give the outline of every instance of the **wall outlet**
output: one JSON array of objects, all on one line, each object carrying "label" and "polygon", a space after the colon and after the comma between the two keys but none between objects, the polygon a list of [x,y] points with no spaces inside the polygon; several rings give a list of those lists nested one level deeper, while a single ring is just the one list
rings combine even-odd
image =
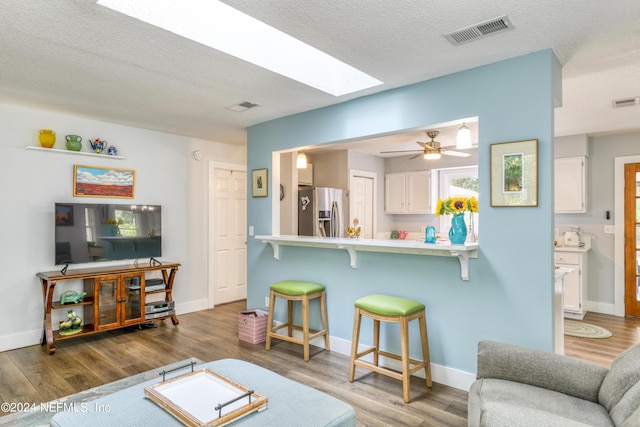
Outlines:
[{"label": "wall outlet", "polygon": [[615,234],[615,225],[605,225],[604,228],[604,233],[607,234]]},{"label": "wall outlet", "polygon": [[267,308],[269,308],[269,297],[265,297],[265,301],[264,306]]}]

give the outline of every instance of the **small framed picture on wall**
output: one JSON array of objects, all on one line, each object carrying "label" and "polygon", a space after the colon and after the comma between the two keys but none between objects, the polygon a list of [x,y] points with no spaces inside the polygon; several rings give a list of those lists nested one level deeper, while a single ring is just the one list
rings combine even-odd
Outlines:
[{"label": "small framed picture on wall", "polygon": [[252,170],[252,197],[268,197],[268,171],[267,167],[262,169],[256,169]]}]

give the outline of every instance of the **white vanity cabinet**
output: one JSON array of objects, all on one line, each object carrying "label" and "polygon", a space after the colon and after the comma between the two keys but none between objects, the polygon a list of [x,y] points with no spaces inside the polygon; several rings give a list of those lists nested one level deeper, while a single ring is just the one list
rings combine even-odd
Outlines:
[{"label": "white vanity cabinet", "polygon": [[572,269],[572,271],[564,276],[563,299],[564,317],[569,318],[582,320],[585,316],[587,312],[586,302],[587,300],[587,265],[588,257],[587,253],[588,249],[582,248],[561,247],[556,249],[555,254],[555,261],[556,267],[561,268]]},{"label": "white vanity cabinet", "polygon": [[556,213],[584,213],[587,211],[586,188],[586,157],[582,156],[575,157],[559,158],[554,159],[554,201]]},{"label": "white vanity cabinet", "polygon": [[417,171],[385,174],[385,213],[390,214],[424,214],[431,213],[430,200],[430,171],[426,170],[424,171]]}]

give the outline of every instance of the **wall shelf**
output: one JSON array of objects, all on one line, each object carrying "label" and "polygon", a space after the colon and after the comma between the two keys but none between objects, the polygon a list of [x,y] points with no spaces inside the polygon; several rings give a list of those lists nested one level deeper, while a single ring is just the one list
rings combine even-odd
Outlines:
[{"label": "wall shelf", "polygon": [[362,251],[392,253],[401,253],[419,255],[457,257],[460,264],[461,280],[469,281],[469,259],[478,259],[479,243],[469,243],[461,245],[453,245],[449,243],[443,243],[429,244],[418,241],[404,240],[353,239],[343,238],[326,238],[299,236],[273,236],[261,235],[254,238],[272,246],[275,260],[280,260],[280,246],[301,246],[331,249],[341,249],[346,250],[350,258],[350,264],[351,268],[357,268],[357,252]]},{"label": "wall shelf", "polygon": [[114,159],[124,159],[123,156],[103,154],[99,153],[82,151],[77,151],[62,149],[47,148],[43,147],[33,146],[26,146],[26,150],[34,150],[52,152],[64,154],[80,155],[105,158]]}]

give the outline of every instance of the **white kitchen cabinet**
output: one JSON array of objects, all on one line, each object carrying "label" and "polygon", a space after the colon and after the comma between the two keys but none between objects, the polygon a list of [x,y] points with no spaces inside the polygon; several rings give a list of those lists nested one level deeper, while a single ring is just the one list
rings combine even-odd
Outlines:
[{"label": "white kitchen cabinet", "polygon": [[554,159],[554,200],[556,213],[584,213],[587,211],[586,188],[586,157],[580,156],[576,157],[558,158]]},{"label": "white kitchen cabinet", "polygon": [[555,255],[555,261],[556,267],[569,269],[573,270],[564,277],[563,299],[564,317],[582,320],[585,316],[587,312],[586,303],[587,299],[587,266],[588,256],[585,250],[578,249],[574,252],[570,249],[565,247],[561,250],[556,250]]},{"label": "white kitchen cabinet", "polygon": [[309,163],[307,163],[307,168],[305,168],[297,169],[298,175],[298,185],[307,185],[312,186],[313,184],[313,164]]},{"label": "white kitchen cabinet", "polygon": [[423,214],[430,213],[430,171],[427,170],[423,171],[419,171],[385,174],[385,213],[390,214]]}]

